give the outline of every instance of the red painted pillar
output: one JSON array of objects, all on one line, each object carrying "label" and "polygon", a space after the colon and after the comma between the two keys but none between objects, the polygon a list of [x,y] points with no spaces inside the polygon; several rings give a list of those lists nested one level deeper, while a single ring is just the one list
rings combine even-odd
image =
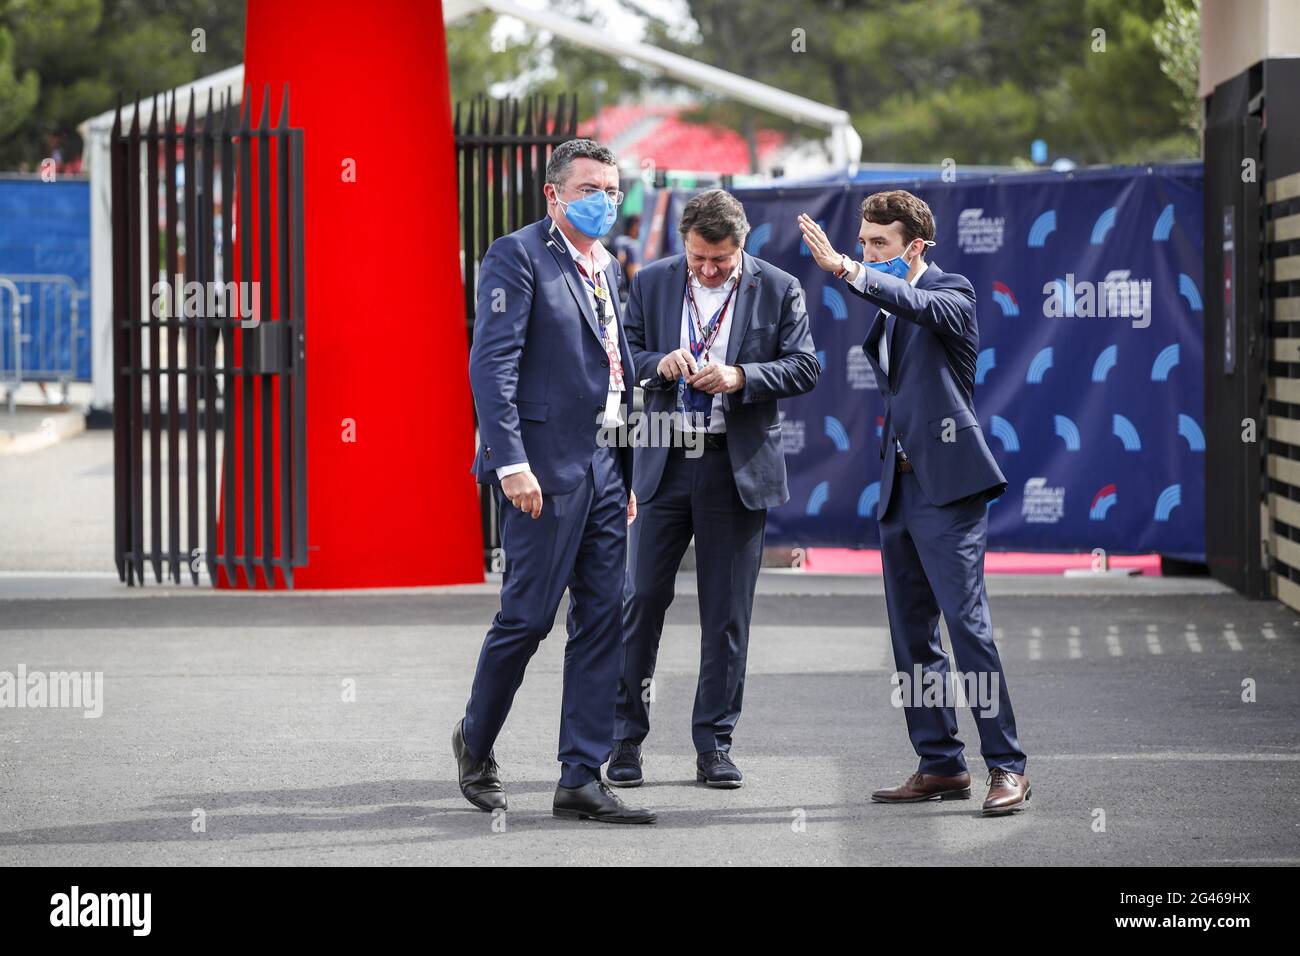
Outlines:
[{"label": "red painted pillar", "polygon": [[[478,497],[469,468],[475,448],[458,238],[457,180],[441,5],[429,0],[248,0],[245,72],[259,120],[264,87],[269,83],[277,122],[281,90],[290,84],[290,125],[304,129],[307,354],[306,359],[309,565],[295,572],[295,588],[352,588],[477,582],[483,579]],[[265,587],[260,575],[253,583],[240,578],[218,586]],[[226,467],[223,482],[238,473]]]}]

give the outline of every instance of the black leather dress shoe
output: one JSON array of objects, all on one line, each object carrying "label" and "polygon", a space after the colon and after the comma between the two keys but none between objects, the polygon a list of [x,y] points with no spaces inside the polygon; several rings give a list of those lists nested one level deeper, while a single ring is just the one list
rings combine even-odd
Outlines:
[{"label": "black leather dress shoe", "polygon": [[490,811],[507,808],[507,802],[493,751],[483,760],[476,759],[465,744],[462,719],[455,727],[452,737],[452,747],[458,765],[459,785],[462,793],[469,802],[481,810]]},{"label": "black leather dress shoe", "polygon": [[643,783],[642,764],[639,744],[626,740],[621,740],[616,742],[613,754],[606,769],[605,775],[609,784],[616,787],[637,787]]},{"label": "black leather dress shoe", "polygon": [[743,775],[726,751],[715,751],[700,754],[697,759],[697,782],[705,782],[709,787],[729,789],[740,788],[743,784]]},{"label": "black leather dress shoe", "polygon": [[657,819],[655,814],[643,808],[627,806],[602,780],[593,780],[581,787],[575,788],[557,786],[553,804],[553,813],[555,817],[595,820],[601,822],[623,824],[653,824]]}]

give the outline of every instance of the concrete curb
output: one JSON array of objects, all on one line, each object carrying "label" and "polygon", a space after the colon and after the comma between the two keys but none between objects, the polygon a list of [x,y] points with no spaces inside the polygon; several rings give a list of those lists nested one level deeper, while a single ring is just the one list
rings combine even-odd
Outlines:
[{"label": "concrete curb", "polygon": [[0,455],[11,454],[25,454],[46,448],[85,430],[85,417],[83,413],[75,409],[59,410],[50,409],[46,414],[34,413],[34,410],[26,410],[12,417],[0,415]]}]

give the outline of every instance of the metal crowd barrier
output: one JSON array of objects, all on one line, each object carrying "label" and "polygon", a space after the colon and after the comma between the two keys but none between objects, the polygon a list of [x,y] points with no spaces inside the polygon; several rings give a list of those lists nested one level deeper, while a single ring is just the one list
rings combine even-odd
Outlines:
[{"label": "metal crowd barrier", "polygon": [[84,335],[79,326],[82,300],[89,298],[70,276],[54,274],[2,274],[0,278],[0,379],[5,386],[8,409],[11,415],[15,410],[17,388],[25,381],[61,384],[66,402],[70,382],[75,379],[79,339]]}]

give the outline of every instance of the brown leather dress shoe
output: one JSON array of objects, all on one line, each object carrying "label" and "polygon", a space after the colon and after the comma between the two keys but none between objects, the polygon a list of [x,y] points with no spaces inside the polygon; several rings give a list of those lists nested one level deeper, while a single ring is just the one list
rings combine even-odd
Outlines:
[{"label": "brown leather dress shoe", "polygon": [[889,803],[918,802],[930,800],[970,799],[971,794],[971,778],[968,772],[963,772],[959,775],[945,776],[915,772],[900,786],[874,791],[871,795],[872,801]]},{"label": "brown leather dress shoe", "polygon": [[1026,809],[1032,792],[1026,775],[1013,773],[1001,768],[995,768],[990,772],[988,793],[983,805],[983,814],[987,816],[1008,814]]}]

